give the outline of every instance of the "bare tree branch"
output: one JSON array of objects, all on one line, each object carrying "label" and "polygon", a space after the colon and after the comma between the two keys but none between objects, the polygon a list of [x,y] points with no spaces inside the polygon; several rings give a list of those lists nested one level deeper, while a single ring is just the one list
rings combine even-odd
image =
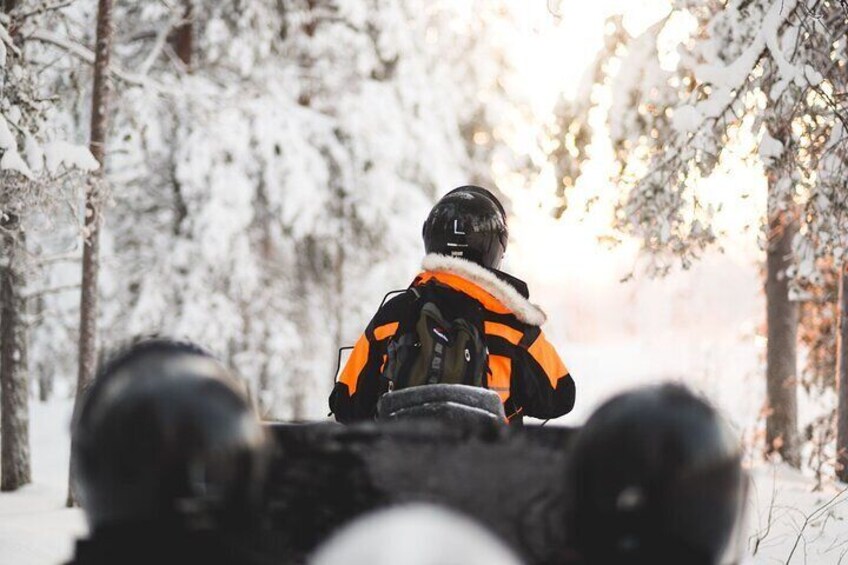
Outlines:
[{"label": "bare tree branch", "polygon": [[22,298],[25,300],[29,300],[33,298],[54,294],[58,294],[66,291],[79,290],[81,285],[77,283],[42,289],[25,294]]},{"label": "bare tree branch", "polygon": [[60,10],[73,4],[75,0],[63,0],[51,5],[46,6],[42,5],[31,11],[13,14],[14,20],[19,20],[26,19],[33,16],[43,14],[48,12]]},{"label": "bare tree branch", "polygon": [[815,509],[812,513],[805,515],[805,518],[797,535],[792,548],[785,562],[788,565],[794,555],[808,525],[823,513],[839,503],[844,502],[844,500],[840,501],[844,494],[848,493],[848,486],[840,491],[825,503]]}]

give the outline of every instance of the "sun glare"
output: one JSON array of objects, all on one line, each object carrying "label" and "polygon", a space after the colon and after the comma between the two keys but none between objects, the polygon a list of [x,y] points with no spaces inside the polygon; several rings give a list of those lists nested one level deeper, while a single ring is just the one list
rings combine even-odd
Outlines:
[{"label": "sun glare", "polygon": [[[529,188],[521,176],[508,174],[507,167],[495,167],[496,180],[513,202],[513,246],[508,258],[510,264],[535,280],[558,281],[566,287],[577,263],[584,273],[590,272],[603,284],[615,284],[636,262],[637,245],[624,239],[625,245],[611,254],[607,242],[620,236],[611,232],[612,212],[621,193],[610,182],[609,175],[612,165],[612,152],[601,134],[589,149],[591,156],[576,187],[567,193],[569,208],[561,219],[555,221],[550,215],[556,204],[554,187],[557,181],[551,167],[543,165],[541,173]],[[524,32],[516,41],[515,49],[519,82],[525,85],[526,97],[532,107],[532,118],[514,131],[511,140],[520,152],[531,154],[537,146],[541,120],[548,116],[559,97],[574,98],[603,44],[607,19],[619,14],[628,33],[638,34],[668,16],[669,22],[660,38],[661,65],[670,70],[677,63],[676,46],[687,38],[693,29],[692,19],[671,11],[668,0],[603,0],[584,2],[563,0],[534,3],[529,7],[522,24]],[[752,232],[764,210],[761,186],[764,181],[761,168],[743,160],[756,141],[748,128],[740,128],[739,138],[733,141],[715,174],[694,187],[699,199],[721,210],[714,221],[716,229],[734,241],[728,249],[741,260],[750,260],[758,250],[756,234]],[[596,117],[591,123],[596,132],[606,132],[606,122]],[[740,187],[750,187],[751,198],[739,198]],[[600,93],[599,106],[608,104],[609,93]],[[555,249],[561,249],[554,260],[551,255]]]}]

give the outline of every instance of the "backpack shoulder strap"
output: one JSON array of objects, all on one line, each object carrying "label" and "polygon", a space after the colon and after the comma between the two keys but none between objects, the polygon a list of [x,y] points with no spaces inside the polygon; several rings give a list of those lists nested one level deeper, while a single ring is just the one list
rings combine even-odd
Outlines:
[{"label": "backpack shoulder strap", "polygon": [[410,290],[413,287],[410,287],[406,289],[400,289],[389,291],[383,298],[379,306],[379,309],[382,309],[390,298],[394,296],[402,294]]}]

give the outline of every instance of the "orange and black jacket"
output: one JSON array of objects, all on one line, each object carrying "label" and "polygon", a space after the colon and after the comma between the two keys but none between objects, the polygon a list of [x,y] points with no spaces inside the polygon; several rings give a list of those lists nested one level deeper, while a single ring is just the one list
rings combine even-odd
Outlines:
[{"label": "orange and black jacket", "polygon": [[[488,350],[488,366],[486,386],[499,394],[510,422],[521,422],[523,415],[541,419],[555,418],[570,412],[575,402],[575,384],[568,370],[540,328],[545,320],[545,314],[528,300],[526,284],[504,273],[489,270],[463,259],[431,254],[423,262],[424,271],[416,277],[411,286],[435,284],[456,299],[476,300],[482,307],[486,345]],[[406,292],[388,301],[381,307],[357,342],[330,396],[330,408],[339,422],[345,423],[374,418],[379,397],[387,391],[387,380],[381,376],[386,357],[388,343],[398,331],[403,321],[409,318],[416,299],[414,293]]]}]

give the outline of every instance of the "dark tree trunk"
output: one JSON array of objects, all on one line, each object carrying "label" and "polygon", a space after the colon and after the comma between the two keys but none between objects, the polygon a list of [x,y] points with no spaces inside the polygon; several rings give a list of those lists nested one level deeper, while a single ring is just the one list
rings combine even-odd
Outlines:
[{"label": "dark tree trunk", "polygon": [[52,396],[54,388],[54,383],[52,375],[45,371],[39,371],[37,377],[38,381],[38,393],[39,401],[43,403],[48,402]]},{"label": "dark tree trunk", "polygon": [[[20,267],[19,245],[23,244],[24,233],[20,228],[20,219],[14,215],[9,215],[4,222],[4,229],[16,234],[20,241],[8,234],[0,242],[8,262],[0,271],[0,395],[0,441],[2,445],[0,457],[0,490],[11,491],[31,482],[31,470],[29,440],[28,385],[26,339],[26,329],[23,319],[25,304],[21,292],[24,282]],[[3,0],[3,11],[8,14],[17,7],[17,0]],[[19,33],[11,26],[8,30],[16,41]]]},{"label": "dark tree trunk", "polygon": [[[183,12],[181,24],[174,30],[171,40],[175,53],[184,66],[187,73],[191,71],[194,46],[193,38],[194,30],[193,21],[194,17],[193,10],[193,0],[183,0]],[[187,204],[183,195],[181,183],[177,175],[177,161],[175,152],[171,153],[171,171],[175,213],[173,225],[173,232],[175,236],[181,233],[183,223],[188,214]],[[177,139],[181,119],[178,111],[176,109],[173,114],[173,139]]]},{"label": "dark tree trunk", "polygon": [[[263,266],[266,288],[274,288],[274,277],[270,273],[269,268],[277,260],[273,240],[272,228],[273,216],[271,212],[267,194],[267,188],[264,177],[260,174],[254,205],[254,229],[259,232],[258,248]],[[267,325],[263,331],[262,343],[267,356],[259,372],[257,383],[260,417],[265,418],[270,417],[274,407],[271,393],[272,383],[267,353],[270,349],[270,331]]]},{"label": "dark tree trunk", "polygon": [[[105,146],[107,134],[111,88],[109,70],[113,34],[112,13],[112,0],[99,0],[98,8],[90,141],[90,150],[101,166],[97,174],[91,176],[86,192],[85,215],[85,240],[83,248],[80,317],[79,356],[77,390],[77,400],[81,399],[81,394],[93,377],[96,363],[97,341],[97,288],[99,264],[100,191],[105,178]],[[71,476],[68,500],[68,506],[74,505],[73,480]]]},{"label": "dark tree trunk", "polygon": [[838,395],[837,430],[837,477],[844,482],[848,482],[848,287],[848,262],[841,267],[839,283],[839,320],[837,338],[837,363],[836,376]]},{"label": "dark tree trunk", "polygon": [[[52,396],[54,388],[54,375],[45,362],[42,361],[35,364],[33,368],[35,373],[38,385],[38,396],[40,402],[47,402]],[[34,314],[37,319],[43,318],[45,308],[43,295],[38,295],[35,300],[35,310]]]},{"label": "dark tree trunk", "polygon": [[174,30],[173,41],[174,50],[177,56],[184,66],[187,72],[191,72],[194,46],[194,28],[193,23],[194,17],[193,4],[193,0],[183,0],[183,16],[182,21],[178,27]]},{"label": "dark tree trunk", "polygon": [[[23,281],[20,264],[23,258],[20,247],[22,243],[7,233],[2,242],[7,264],[0,268],[0,390],[2,405],[0,409],[0,441],[2,445],[2,455],[0,459],[0,491],[13,491],[31,482],[31,471],[29,437],[29,404],[26,347],[26,329],[23,317],[25,310],[25,301],[21,294]],[[23,238],[17,216],[9,216],[3,227]]]},{"label": "dark tree trunk", "polygon": [[790,266],[792,258],[792,241],[798,225],[784,214],[770,212],[766,291],[768,336],[767,349],[767,390],[768,412],[766,423],[767,451],[779,453],[787,463],[796,467],[800,466],[799,437],[797,431],[797,368],[796,349],[798,322],[798,304],[790,300],[786,269]]}]

